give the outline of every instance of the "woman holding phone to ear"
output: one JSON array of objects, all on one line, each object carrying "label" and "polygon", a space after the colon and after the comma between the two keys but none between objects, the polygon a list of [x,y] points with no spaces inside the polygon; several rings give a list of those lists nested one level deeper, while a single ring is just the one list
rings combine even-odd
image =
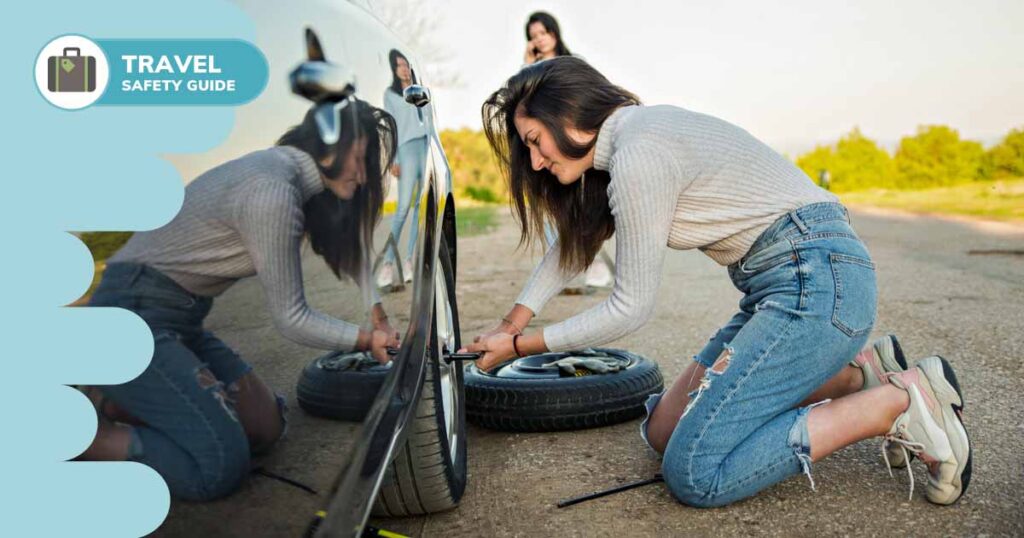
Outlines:
[{"label": "woman holding phone to ear", "polygon": [[524,55],[524,65],[530,65],[538,61],[561,56],[568,56],[573,55],[562,39],[559,24],[553,16],[546,12],[538,11],[530,15],[525,29],[527,42],[527,46]]}]

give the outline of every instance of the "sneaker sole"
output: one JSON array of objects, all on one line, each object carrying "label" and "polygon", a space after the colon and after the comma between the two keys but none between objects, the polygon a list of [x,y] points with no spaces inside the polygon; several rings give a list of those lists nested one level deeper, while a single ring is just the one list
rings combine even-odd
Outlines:
[{"label": "sneaker sole", "polygon": [[[948,500],[944,499],[939,502],[928,499],[933,503],[945,505],[952,504],[958,501],[966,491],[971,480],[973,455],[969,438],[961,418],[964,402],[961,388],[952,366],[942,356],[936,356],[941,365],[941,376],[951,390],[955,391],[956,401],[951,400],[947,402],[950,407],[950,413],[943,409],[943,416],[944,420],[956,419],[954,423],[957,431],[962,437],[956,440],[958,445],[965,446],[967,455],[965,463],[958,465],[957,472],[959,479],[959,489],[954,498]],[[926,376],[931,380],[937,378],[940,372],[934,371],[934,361],[919,365],[927,372]],[[945,398],[949,398],[948,391],[944,391]],[[933,391],[937,388],[932,382]],[[953,486],[957,486],[956,480]]]}]

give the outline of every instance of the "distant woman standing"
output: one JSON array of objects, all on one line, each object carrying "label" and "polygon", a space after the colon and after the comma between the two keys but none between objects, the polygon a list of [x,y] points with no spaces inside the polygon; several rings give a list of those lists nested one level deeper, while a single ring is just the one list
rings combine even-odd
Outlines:
[{"label": "distant woman standing", "polygon": [[[525,29],[527,45],[524,55],[524,67],[540,61],[562,56],[579,56],[572,53],[562,38],[560,27],[557,21],[551,14],[539,10],[529,16]],[[613,282],[612,272],[607,263],[599,257],[585,271],[585,284],[589,289],[610,287]],[[546,242],[549,247],[556,242],[558,236],[551,224],[545,224],[544,233]]]},{"label": "distant woman standing", "polygon": [[527,47],[524,56],[524,65],[530,65],[538,61],[561,56],[568,56],[573,55],[562,39],[559,25],[556,19],[548,13],[541,11],[532,13],[527,21],[526,30]]},{"label": "distant woman standing", "polygon": [[[419,198],[422,188],[428,145],[427,126],[430,116],[429,109],[421,109],[406,102],[403,96],[403,91],[415,82],[415,75],[407,58],[399,50],[391,49],[389,57],[393,78],[392,84],[384,91],[384,109],[394,117],[397,128],[397,138],[398,146],[396,162],[391,168],[392,174],[398,177],[398,197],[396,210],[392,220],[392,231],[397,247],[408,215],[411,209],[412,221],[406,254],[403,264],[403,276],[406,282],[412,281],[412,266],[411,262],[418,236]],[[378,286],[384,288],[391,286],[395,260],[395,251],[388,250],[383,268],[378,275]]]}]

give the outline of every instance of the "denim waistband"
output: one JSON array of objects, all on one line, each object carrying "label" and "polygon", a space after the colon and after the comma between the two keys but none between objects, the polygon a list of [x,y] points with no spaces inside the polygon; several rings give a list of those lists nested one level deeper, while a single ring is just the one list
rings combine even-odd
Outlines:
[{"label": "denim waistband", "polygon": [[780,217],[765,230],[751,246],[746,256],[756,252],[774,243],[779,239],[787,235],[792,230],[806,231],[807,225],[819,222],[841,220],[850,223],[847,209],[841,203],[829,202],[821,202],[806,205],[792,211]]},{"label": "denim waistband", "polygon": [[118,262],[107,265],[104,270],[101,287],[111,286],[116,288],[125,289],[141,285],[154,287],[198,300],[204,298],[191,293],[165,274],[147,265],[133,262]]}]

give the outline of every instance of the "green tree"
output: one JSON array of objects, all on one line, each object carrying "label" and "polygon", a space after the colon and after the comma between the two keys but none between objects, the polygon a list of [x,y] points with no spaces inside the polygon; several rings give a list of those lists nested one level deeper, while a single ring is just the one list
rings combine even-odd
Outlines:
[{"label": "green tree", "polygon": [[980,143],[961,139],[957,131],[946,125],[920,126],[916,135],[903,138],[894,157],[899,174],[899,186],[907,188],[916,188],[957,184],[983,178],[984,150]]},{"label": "green tree", "polygon": [[893,187],[896,173],[892,158],[872,140],[863,135],[858,128],[854,128],[851,132],[843,136],[835,146],[820,146],[798,158],[796,164],[817,182],[821,170],[828,170],[830,177],[830,190],[843,192],[875,187]]},{"label": "green tree", "polygon": [[858,128],[854,128],[850,133],[840,139],[836,148],[836,161],[833,173],[834,181],[836,185],[834,190],[847,191],[876,187],[890,187],[894,185],[896,172],[893,160],[887,152],[879,147],[874,141],[864,136]]},{"label": "green tree", "polygon": [[507,187],[500,173],[495,159],[483,132],[465,129],[447,130],[440,133],[441,140],[446,152],[452,172],[454,189],[457,196],[470,198],[485,202],[499,202],[507,197]]},{"label": "green tree", "polygon": [[87,245],[96,261],[104,261],[122,247],[130,238],[134,232],[84,232],[78,237]]},{"label": "green tree", "polygon": [[990,149],[985,156],[985,165],[986,171],[990,177],[998,178],[1011,177],[1024,177],[1024,128],[1010,130],[1001,143]]},{"label": "green tree", "polygon": [[815,149],[798,157],[796,161],[797,166],[803,170],[817,184],[821,172],[825,170],[829,170],[831,175],[835,160],[835,152],[831,146],[817,146]]}]

